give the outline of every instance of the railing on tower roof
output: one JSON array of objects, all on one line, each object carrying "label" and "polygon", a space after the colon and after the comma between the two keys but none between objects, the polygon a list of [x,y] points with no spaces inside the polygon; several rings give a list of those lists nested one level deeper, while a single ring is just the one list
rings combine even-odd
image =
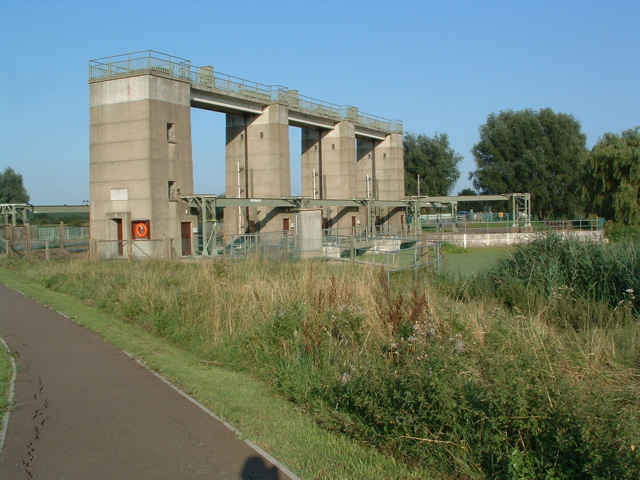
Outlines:
[{"label": "railing on tower roof", "polygon": [[152,72],[178,78],[190,82],[193,88],[218,92],[264,104],[278,103],[286,103],[290,110],[321,117],[336,121],[348,120],[367,128],[388,133],[402,133],[402,121],[392,120],[361,112],[355,107],[334,104],[298,94],[298,90],[292,90],[280,85],[266,85],[213,71],[213,67],[193,67],[189,60],[149,50],[91,60],[89,64],[89,82],[99,81],[111,78]]}]

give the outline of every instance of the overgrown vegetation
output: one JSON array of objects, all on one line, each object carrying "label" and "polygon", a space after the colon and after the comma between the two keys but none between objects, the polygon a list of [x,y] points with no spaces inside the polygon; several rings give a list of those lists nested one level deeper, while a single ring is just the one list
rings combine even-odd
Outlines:
[{"label": "overgrown vegetation", "polygon": [[132,263],[76,261],[36,262],[5,259],[0,265],[17,271],[48,287],[70,293],[198,354],[203,362],[250,373],[307,411],[320,425],[356,439],[410,465],[428,469],[434,478],[463,478],[632,479],[640,469],[640,395],[640,334],[637,294],[640,290],[640,269],[635,242],[603,245],[567,240],[551,235],[515,249],[488,272],[470,279],[443,278],[415,283],[399,274],[390,288],[377,270],[344,264],[336,265],[316,261],[284,262],[253,260],[242,262],[203,261],[191,263],[152,261]]},{"label": "overgrown vegetation", "polygon": [[76,227],[89,226],[89,214],[88,213],[35,213],[30,215],[30,222],[35,225],[56,225],[61,222],[68,226]]}]

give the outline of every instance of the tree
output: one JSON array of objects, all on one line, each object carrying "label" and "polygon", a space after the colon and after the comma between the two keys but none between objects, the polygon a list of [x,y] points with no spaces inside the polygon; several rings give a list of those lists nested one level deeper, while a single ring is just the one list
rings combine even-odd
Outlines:
[{"label": "tree", "polygon": [[7,204],[14,203],[18,204],[27,203],[29,200],[29,196],[23,184],[23,180],[22,175],[15,172],[11,167],[7,167],[2,174],[0,172],[0,204],[3,203]]},{"label": "tree", "polygon": [[586,162],[584,180],[584,192],[589,211],[608,219],[627,224],[640,224],[640,127],[624,131],[621,136],[613,133],[607,133],[594,145]]},{"label": "tree", "polygon": [[571,115],[555,112],[548,108],[537,111],[529,109],[518,111],[507,110],[489,115],[486,123],[480,127],[480,141],[471,149],[478,169],[469,175],[476,190],[481,194],[531,193],[532,203],[540,218],[559,218],[574,215],[580,208],[579,184],[581,172],[587,153],[585,136],[578,121]]},{"label": "tree", "polygon": [[[458,212],[465,211],[472,211],[477,212],[482,211],[485,206],[486,206],[484,202],[474,201],[462,201],[458,203],[457,208]],[[476,191],[470,188],[463,188],[458,194],[458,196],[477,196]]]},{"label": "tree", "polygon": [[405,187],[406,195],[418,195],[417,175],[420,175],[420,195],[439,196],[444,196],[448,194],[455,184],[460,174],[457,166],[463,157],[450,147],[447,134],[435,134],[433,138],[422,134],[415,134],[407,132],[404,137]]}]

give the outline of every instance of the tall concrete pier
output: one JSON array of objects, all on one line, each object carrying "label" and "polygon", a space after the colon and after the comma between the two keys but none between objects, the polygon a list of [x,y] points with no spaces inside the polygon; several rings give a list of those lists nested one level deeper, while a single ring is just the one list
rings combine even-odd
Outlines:
[{"label": "tall concrete pier", "polygon": [[[134,256],[160,256],[168,246],[163,239],[174,239],[177,244],[183,236],[190,241],[194,218],[185,210],[179,194],[193,191],[189,83],[153,75],[139,75],[91,84],[90,137],[90,150],[91,232],[92,238],[100,241],[97,245],[99,257],[125,256],[126,246],[133,247],[132,240],[149,240],[142,242],[136,242]],[[192,245],[187,243],[174,246],[180,254],[190,254]]]},{"label": "tall concrete pier", "polygon": [[[151,51],[145,51],[90,61],[91,230],[97,256],[103,258],[126,256],[191,255],[197,247],[194,239],[199,227],[197,217],[182,198],[193,194],[190,109],[197,108],[226,113],[226,198],[238,200],[224,211],[225,235],[272,232],[295,229],[296,211],[262,199],[283,199],[291,196],[289,125],[302,128],[302,195],[321,203],[323,227],[336,229],[361,225],[371,221],[371,209],[357,206],[353,199],[401,201],[404,197],[404,173],[401,123],[362,113],[355,107],[337,105],[307,97],[285,87],[264,85],[215,72],[213,67],[193,67],[187,60]],[[375,220],[378,225],[404,223],[404,209],[376,207]]]}]

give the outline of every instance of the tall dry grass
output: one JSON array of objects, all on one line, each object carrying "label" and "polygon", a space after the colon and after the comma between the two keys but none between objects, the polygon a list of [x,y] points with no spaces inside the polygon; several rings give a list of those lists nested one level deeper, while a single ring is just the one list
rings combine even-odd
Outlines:
[{"label": "tall dry grass", "polygon": [[[610,254],[593,245],[565,244],[551,238],[521,249],[486,276],[472,281],[430,278],[426,273],[414,284],[411,275],[397,275],[390,287],[377,268],[312,261],[281,261],[254,259],[240,262],[210,261],[178,262],[170,261],[114,262],[69,261],[44,263],[16,262],[10,265],[45,285],[69,293],[200,354],[204,360],[252,373],[311,413],[321,425],[359,439],[410,464],[428,466],[436,477],[453,478],[464,473],[472,478],[633,478],[640,466],[636,448],[640,434],[640,407],[637,299],[624,296],[638,270],[620,259],[636,259],[635,247],[623,247]],[[618,276],[611,286],[602,283],[599,270]]]}]

